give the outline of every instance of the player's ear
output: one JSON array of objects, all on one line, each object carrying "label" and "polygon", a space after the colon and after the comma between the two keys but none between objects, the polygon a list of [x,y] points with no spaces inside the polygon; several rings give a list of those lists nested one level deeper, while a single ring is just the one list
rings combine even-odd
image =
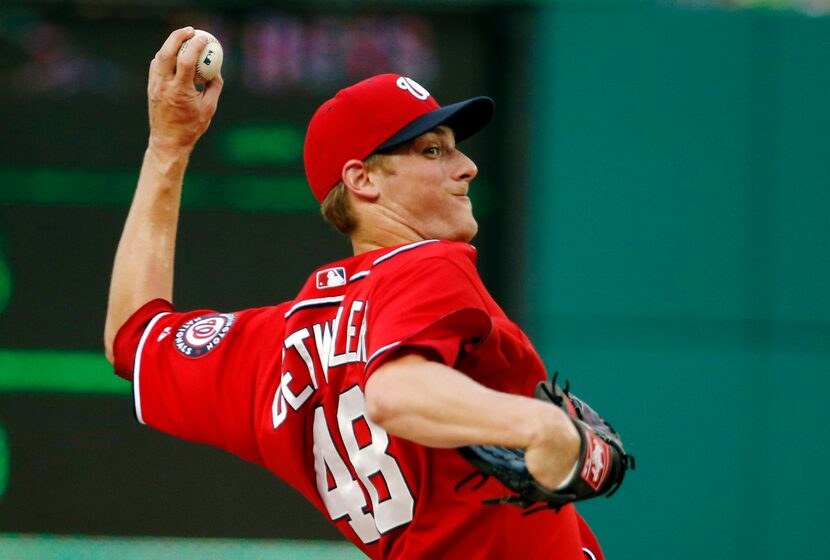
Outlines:
[{"label": "player's ear", "polygon": [[378,187],[373,180],[373,174],[369,172],[364,162],[356,159],[351,159],[344,164],[341,175],[346,188],[360,198],[364,200],[371,201],[377,199],[379,195]]}]

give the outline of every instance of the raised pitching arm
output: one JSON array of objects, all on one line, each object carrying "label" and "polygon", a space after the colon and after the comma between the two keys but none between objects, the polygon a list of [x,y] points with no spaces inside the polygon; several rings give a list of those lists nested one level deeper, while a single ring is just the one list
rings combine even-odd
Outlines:
[{"label": "raised pitching arm", "polygon": [[148,103],[150,134],[135,194],[116,253],[111,280],[104,335],[106,358],[113,363],[113,342],[118,330],[134,312],[144,304],[156,298],[172,299],[175,244],[183,179],[190,155],[197,141],[207,129],[216,110],[223,83],[221,74],[206,84],[201,92],[194,87],[194,79],[197,57],[207,42],[207,37],[196,37],[178,59],[180,45],[195,34],[191,26],[172,32],[150,63],[148,86]]}]

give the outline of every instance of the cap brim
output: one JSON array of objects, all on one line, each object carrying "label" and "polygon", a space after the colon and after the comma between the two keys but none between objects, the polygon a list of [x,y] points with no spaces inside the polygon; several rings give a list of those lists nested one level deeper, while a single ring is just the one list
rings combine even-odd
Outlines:
[{"label": "cap brim", "polygon": [[441,125],[446,125],[454,131],[456,142],[459,142],[475,134],[488,124],[494,114],[494,102],[490,97],[480,96],[439,108],[416,119],[407,125],[374,150],[379,151],[389,149],[404,143]]}]

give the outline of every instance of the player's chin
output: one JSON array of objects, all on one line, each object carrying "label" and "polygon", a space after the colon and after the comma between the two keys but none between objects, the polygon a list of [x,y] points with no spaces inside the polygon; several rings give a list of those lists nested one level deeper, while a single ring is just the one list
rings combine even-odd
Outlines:
[{"label": "player's chin", "polygon": [[453,241],[469,242],[474,238],[478,231],[478,225],[471,213],[463,222],[458,224],[459,227],[457,228],[452,237]]}]

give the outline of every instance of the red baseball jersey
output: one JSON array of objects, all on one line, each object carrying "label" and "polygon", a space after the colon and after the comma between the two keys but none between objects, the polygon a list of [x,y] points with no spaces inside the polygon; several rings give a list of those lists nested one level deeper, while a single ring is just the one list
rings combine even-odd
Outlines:
[{"label": "red baseball jersey", "polygon": [[572,506],[527,515],[514,505],[486,506],[481,500],[504,496],[509,491],[493,478],[482,485],[457,485],[476,470],[454,450],[430,448],[390,435],[366,418],[364,399],[365,382],[380,365],[399,352],[414,349],[463,372],[488,387],[513,394],[532,396],[536,383],[547,378],[542,362],[522,330],[508,319],[483,286],[475,267],[476,251],[470,244],[442,241],[425,241],[361,254],[320,268],[311,275],[295,300],[277,306],[230,313],[207,311],[176,313],[168,302],[156,299],[137,311],[119,332],[115,345],[117,373],[133,380],[137,420],[178,437],[217,446],[263,466],[300,491],[372,559],[450,558],[491,559],[514,557],[577,560],[603,558],[593,534]]}]

